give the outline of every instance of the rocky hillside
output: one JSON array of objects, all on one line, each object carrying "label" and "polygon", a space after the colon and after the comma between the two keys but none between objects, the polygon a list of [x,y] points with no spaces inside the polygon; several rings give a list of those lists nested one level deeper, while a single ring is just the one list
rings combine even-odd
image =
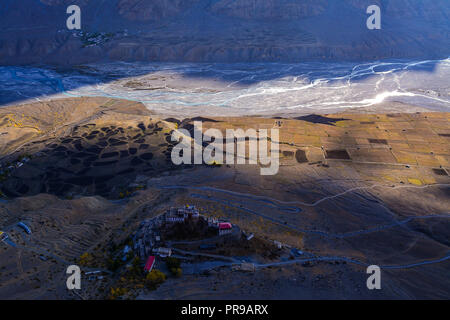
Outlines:
[{"label": "rocky hillside", "polygon": [[[3,31],[0,36],[0,65],[29,63],[74,64],[109,60],[148,61],[236,62],[261,61],[350,60],[369,60],[385,58],[440,58],[449,56],[450,4],[447,0],[218,0],[35,0],[2,0],[0,7],[0,26]],[[82,32],[66,30],[66,7],[71,4],[78,4],[82,11]],[[367,30],[366,25],[366,8],[371,4],[378,4],[382,9],[382,30]]]}]

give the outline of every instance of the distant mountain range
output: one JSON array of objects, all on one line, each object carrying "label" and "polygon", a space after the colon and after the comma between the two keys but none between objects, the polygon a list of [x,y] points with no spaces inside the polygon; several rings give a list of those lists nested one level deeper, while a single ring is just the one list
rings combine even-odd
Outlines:
[{"label": "distant mountain range", "polygon": [[[0,5],[0,65],[41,63],[60,65],[68,65],[104,61],[172,61],[195,62],[233,62],[272,61],[295,62],[315,60],[374,60],[386,58],[441,58],[450,56],[450,0],[444,0],[146,0],[1,0]],[[80,5],[82,16],[82,31],[71,31],[66,28],[66,7],[72,4]],[[366,26],[366,8],[372,4],[380,5],[382,12],[382,30],[368,30]]]}]

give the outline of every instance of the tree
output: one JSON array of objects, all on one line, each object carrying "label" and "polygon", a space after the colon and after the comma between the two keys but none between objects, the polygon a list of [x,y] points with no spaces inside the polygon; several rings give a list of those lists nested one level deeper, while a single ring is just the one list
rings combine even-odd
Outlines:
[{"label": "tree", "polygon": [[111,288],[110,293],[109,299],[112,300],[114,300],[126,294],[129,291],[125,288]]},{"label": "tree", "polygon": [[153,270],[147,274],[145,282],[146,282],[146,286],[150,289],[154,289],[159,285],[163,283],[166,279],[166,275],[162,272],[159,270],[155,269]]},{"label": "tree", "polygon": [[93,261],[93,257],[90,253],[86,252],[80,256],[79,263],[80,265],[85,266],[90,265]]}]

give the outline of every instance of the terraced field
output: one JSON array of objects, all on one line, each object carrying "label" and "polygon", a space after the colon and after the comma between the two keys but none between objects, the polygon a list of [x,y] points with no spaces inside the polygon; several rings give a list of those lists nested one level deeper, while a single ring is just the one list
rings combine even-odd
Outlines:
[{"label": "terraced field", "polygon": [[20,169],[14,170],[8,175],[8,179],[1,185],[2,192],[8,197],[13,197],[43,193],[48,193],[60,196],[72,196],[76,194],[95,194],[107,197],[111,195],[117,196],[122,192],[126,192],[128,186],[139,175],[151,176],[169,169],[174,169],[170,160],[170,152],[173,146],[170,136],[172,124],[147,116],[124,119],[118,124],[117,118],[120,114],[102,114],[81,124],[68,124],[61,133],[42,139],[43,134],[22,146],[19,153],[23,155],[30,155],[30,159]]}]

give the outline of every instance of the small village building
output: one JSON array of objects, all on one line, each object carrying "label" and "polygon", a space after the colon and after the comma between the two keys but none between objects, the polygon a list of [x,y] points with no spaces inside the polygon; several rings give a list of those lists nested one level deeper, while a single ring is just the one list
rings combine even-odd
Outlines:
[{"label": "small village building", "polygon": [[156,261],[155,256],[149,256],[145,265],[144,270],[146,272],[151,272],[154,266],[155,262]]},{"label": "small village building", "polygon": [[170,210],[166,213],[165,218],[166,223],[180,223],[184,222],[186,218],[183,212],[180,211],[180,209],[174,208],[170,208]]},{"label": "small village building", "polygon": [[218,219],[214,217],[209,217],[207,218],[208,226],[211,227],[217,227],[219,222],[218,223]]},{"label": "small village building", "polygon": [[24,230],[27,234],[31,234],[31,230],[24,222],[20,222],[16,225],[18,226]]},{"label": "small village building", "polygon": [[219,235],[224,235],[232,233],[232,224],[228,222],[221,222],[223,223],[219,223]]},{"label": "small village building", "polygon": [[184,222],[189,219],[198,219],[200,216],[198,209],[194,206],[185,205],[187,206],[183,208],[170,208],[166,214],[165,219],[167,223],[180,223]]},{"label": "small village building", "polygon": [[254,264],[252,263],[242,263],[240,266],[240,270],[245,271],[251,272],[255,272],[256,268]]},{"label": "small village building", "polygon": [[244,262],[240,264],[236,264],[232,265],[232,271],[236,271],[251,272],[255,272],[256,270],[256,266],[252,263]]},{"label": "small village building", "polygon": [[166,222],[171,223],[183,223],[185,220],[184,216],[167,216],[166,218]]},{"label": "small village building", "polygon": [[165,258],[166,257],[170,257],[172,254],[172,249],[168,248],[165,248],[161,247],[153,250],[153,253],[157,254],[161,257]]}]

